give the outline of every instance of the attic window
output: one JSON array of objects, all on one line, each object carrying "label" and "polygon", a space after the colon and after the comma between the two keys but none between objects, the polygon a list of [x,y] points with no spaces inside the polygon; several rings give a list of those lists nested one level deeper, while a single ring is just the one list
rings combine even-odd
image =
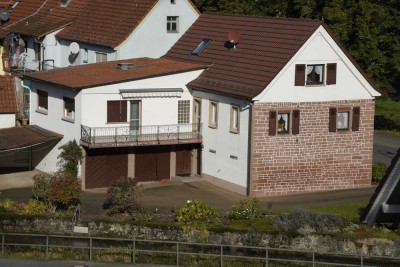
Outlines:
[{"label": "attic window", "polygon": [[71,0],[61,0],[61,7],[67,7],[68,5]]},{"label": "attic window", "polygon": [[208,45],[210,43],[211,39],[203,39],[196,48],[196,49],[193,50],[191,54],[196,56],[200,54]]}]

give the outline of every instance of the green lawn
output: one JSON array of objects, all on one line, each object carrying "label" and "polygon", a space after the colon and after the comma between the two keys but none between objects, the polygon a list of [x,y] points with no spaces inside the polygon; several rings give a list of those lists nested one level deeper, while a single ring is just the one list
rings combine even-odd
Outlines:
[{"label": "green lawn", "polygon": [[380,98],[376,99],[375,124],[375,130],[383,130],[400,132],[400,102],[398,101],[391,100]]},{"label": "green lawn", "polygon": [[360,216],[361,218],[362,213],[368,204],[368,203],[369,202],[364,201],[360,202],[348,203],[343,204],[325,205],[318,206],[311,208],[309,208],[309,210],[322,213],[331,213],[336,214],[345,219],[357,223],[360,221]]}]

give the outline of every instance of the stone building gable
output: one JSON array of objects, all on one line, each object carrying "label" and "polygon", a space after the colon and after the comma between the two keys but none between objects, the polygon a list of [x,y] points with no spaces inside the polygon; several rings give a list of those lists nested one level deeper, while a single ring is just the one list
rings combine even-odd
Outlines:
[{"label": "stone building gable", "polygon": [[[253,145],[251,190],[253,195],[260,196],[268,196],[353,188],[365,187],[371,184],[374,115],[374,100],[355,100],[349,101],[313,102],[295,103],[258,103],[254,104],[253,129]],[[291,119],[293,123],[293,110],[300,110],[299,134],[293,135],[290,128],[288,134],[278,134],[271,136],[269,131],[270,111],[280,111],[291,112]],[[333,132],[329,132],[329,112],[332,107],[350,109],[350,129]],[[356,107],[360,107],[359,130],[352,131],[353,113]]]}]

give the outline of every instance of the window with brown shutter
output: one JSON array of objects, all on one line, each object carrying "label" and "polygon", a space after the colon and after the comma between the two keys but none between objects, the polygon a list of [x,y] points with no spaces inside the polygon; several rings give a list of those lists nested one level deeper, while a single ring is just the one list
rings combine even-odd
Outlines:
[{"label": "window with brown shutter", "polygon": [[48,111],[48,92],[40,90],[37,90],[38,100],[38,110],[41,111]]},{"label": "window with brown shutter", "polygon": [[337,120],[337,109],[335,108],[329,108],[329,132],[336,132]]},{"label": "window with brown shutter", "polygon": [[327,85],[336,84],[337,68],[337,64],[335,63],[330,63],[328,64],[327,65],[327,78],[326,83]]},{"label": "window with brown shutter", "polygon": [[107,101],[107,122],[127,122],[127,101],[120,101],[116,100],[118,101]]},{"label": "window with brown shutter", "polygon": [[276,135],[276,122],[277,112],[275,111],[270,111],[269,116],[269,135],[272,136]]},{"label": "window with brown shutter", "polygon": [[360,119],[360,107],[354,107],[353,110],[352,126],[352,130],[355,131],[359,131]]},{"label": "window with brown shutter", "polygon": [[292,130],[292,134],[295,135],[299,134],[300,120],[300,110],[293,110],[293,121]]},{"label": "window with brown shutter", "polygon": [[305,65],[303,64],[296,64],[295,69],[295,86],[304,86],[305,84]]},{"label": "window with brown shutter", "polygon": [[63,97],[64,103],[64,118],[72,120],[76,119],[75,118],[75,103],[74,99],[66,97]]}]

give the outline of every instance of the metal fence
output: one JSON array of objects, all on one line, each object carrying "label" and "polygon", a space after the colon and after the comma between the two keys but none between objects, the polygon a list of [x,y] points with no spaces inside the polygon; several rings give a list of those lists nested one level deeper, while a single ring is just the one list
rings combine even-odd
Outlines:
[{"label": "metal fence", "polygon": [[265,267],[282,266],[400,266],[400,258],[380,257],[375,257],[352,254],[325,253],[310,251],[293,250],[264,247],[227,245],[165,241],[92,237],[48,235],[1,233],[1,257],[19,257],[49,259],[57,259],[91,261],[116,262],[154,264],[161,264],[175,266],[216,266],[220,267],[237,266],[261,266]]}]

